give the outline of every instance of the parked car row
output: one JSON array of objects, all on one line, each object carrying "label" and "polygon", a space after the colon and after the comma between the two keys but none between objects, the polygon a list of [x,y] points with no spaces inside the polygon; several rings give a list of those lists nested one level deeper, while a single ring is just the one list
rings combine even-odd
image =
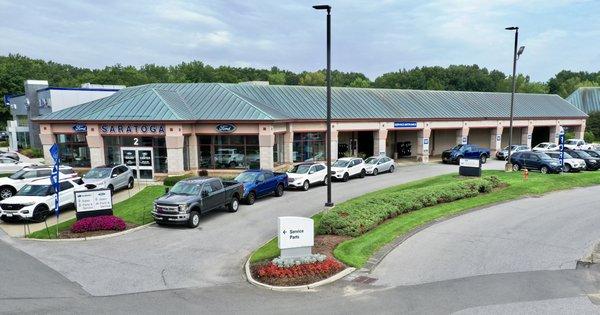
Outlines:
[{"label": "parked car row", "polygon": [[560,162],[560,152],[556,151],[548,151],[544,152],[536,151],[525,151],[517,152],[511,155],[510,161],[513,166],[513,170],[517,171],[525,168],[529,170],[537,170],[543,173],[577,172],[584,170],[589,171],[595,171],[600,169],[600,152],[592,150],[580,150],[564,149],[564,167]]},{"label": "parked car row", "polygon": [[[152,215],[156,222],[161,225],[170,224],[183,224],[193,228],[198,226],[200,215],[213,210],[225,207],[231,212],[237,212],[241,201],[251,206],[259,198],[272,195],[282,197],[286,188],[300,189],[306,191],[313,185],[328,185],[327,167],[323,164],[314,162],[305,162],[296,165],[286,173],[280,173],[267,170],[247,170],[241,173],[232,181],[224,181],[218,178],[203,177],[191,178],[177,182],[172,189],[168,189],[163,196],[155,200]],[[377,175],[383,172],[394,172],[395,167],[393,159],[383,156],[373,156],[364,161],[360,158],[340,158],[332,164],[331,178],[346,181],[353,177],[364,177],[368,174]]]}]

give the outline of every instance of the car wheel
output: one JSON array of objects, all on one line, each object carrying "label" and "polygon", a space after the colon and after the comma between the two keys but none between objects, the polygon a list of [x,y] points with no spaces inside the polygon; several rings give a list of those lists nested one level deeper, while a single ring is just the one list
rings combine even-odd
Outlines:
[{"label": "car wheel", "polygon": [[134,181],[133,177],[131,177],[128,182],[127,189],[132,189],[134,186]]},{"label": "car wheel", "polygon": [[390,165],[389,172],[392,173],[393,173],[395,169],[396,168],[392,165],[391,167]]},{"label": "car wheel", "polygon": [[228,206],[228,211],[231,212],[237,212],[239,208],[239,200],[237,196],[233,196],[231,201],[230,202]]},{"label": "car wheel", "polygon": [[250,192],[246,198],[246,203],[249,205],[255,204],[254,203],[256,199],[256,196],[254,192]]},{"label": "car wheel", "polygon": [[486,155],[482,155],[481,154],[480,159],[481,164],[485,164],[487,160],[487,156]]},{"label": "car wheel", "polygon": [[563,168],[563,171],[567,173],[571,171],[572,169],[570,165],[569,164],[565,164]]},{"label": "car wheel", "polygon": [[349,179],[349,174],[347,173],[346,172],[343,176],[342,180],[343,182],[347,182]]},{"label": "car wheel", "polygon": [[49,214],[49,210],[46,206],[40,205],[34,209],[33,218],[32,218],[34,222],[44,222],[48,216]]},{"label": "car wheel", "polygon": [[540,172],[543,174],[547,174],[548,172],[548,167],[544,166],[543,165],[540,169]]},{"label": "car wheel", "polygon": [[366,174],[366,171],[363,169],[362,169],[359,175],[360,178],[364,178]]},{"label": "car wheel", "polygon": [[275,191],[275,195],[276,197],[280,197],[283,196],[284,192],[284,186],[282,184],[278,184]]},{"label": "car wheel", "polygon": [[377,176],[378,174],[378,170],[376,167],[373,171],[373,176]]},{"label": "car wheel", "polygon": [[228,163],[228,167],[231,168],[235,168],[237,166],[237,162],[233,161],[232,161]]},{"label": "car wheel", "polygon": [[188,227],[193,228],[195,228],[199,226],[200,216],[198,212],[196,211],[191,211],[190,214],[190,216],[188,220]]},{"label": "car wheel", "polygon": [[5,186],[1,188],[0,189],[0,199],[6,199],[12,197],[15,193],[15,189],[9,186]]},{"label": "car wheel", "polygon": [[305,180],[302,186],[302,190],[305,191],[307,191],[309,189],[310,185],[308,180]]},{"label": "car wheel", "polygon": [[512,167],[513,171],[519,171],[521,167],[520,166],[519,164],[515,163]]}]

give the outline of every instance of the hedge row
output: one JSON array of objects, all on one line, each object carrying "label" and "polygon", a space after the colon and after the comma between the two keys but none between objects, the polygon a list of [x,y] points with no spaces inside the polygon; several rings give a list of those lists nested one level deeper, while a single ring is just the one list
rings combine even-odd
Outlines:
[{"label": "hedge row", "polygon": [[474,197],[482,193],[486,193],[502,184],[498,177],[493,176],[485,178],[462,180],[450,183],[408,190],[391,191],[385,194],[377,194],[359,198],[343,203],[324,213],[317,234],[332,234],[356,237],[369,231],[388,219],[392,218],[401,214],[444,203],[466,198]]},{"label": "hedge row", "polygon": [[186,175],[174,176],[170,176],[164,179],[163,184],[166,186],[172,187],[173,186],[178,182],[185,179],[192,177],[194,176],[190,174],[184,174]]}]

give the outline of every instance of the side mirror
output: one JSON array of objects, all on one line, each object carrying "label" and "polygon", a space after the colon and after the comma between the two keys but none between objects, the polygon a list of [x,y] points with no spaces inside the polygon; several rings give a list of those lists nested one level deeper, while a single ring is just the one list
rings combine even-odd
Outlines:
[{"label": "side mirror", "polygon": [[170,188],[169,187],[165,187],[165,194],[169,193]]},{"label": "side mirror", "polygon": [[313,174],[316,172],[314,171],[309,171],[308,175],[309,174]]},{"label": "side mirror", "polygon": [[116,174],[112,174],[111,177],[111,178],[115,178],[119,175],[115,173]]}]

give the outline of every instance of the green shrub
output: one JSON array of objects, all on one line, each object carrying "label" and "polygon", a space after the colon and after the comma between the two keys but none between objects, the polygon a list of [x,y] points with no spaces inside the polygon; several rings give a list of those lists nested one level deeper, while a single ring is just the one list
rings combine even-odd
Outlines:
[{"label": "green shrub", "polygon": [[584,141],[587,143],[593,143],[595,141],[595,137],[594,133],[590,131],[586,131],[584,134]]},{"label": "green shrub", "polygon": [[44,157],[42,149],[36,148],[26,148],[19,150],[19,154],[20,153],[30,158],[42,158]]},{"label": "green shrub", "polygon": [[317,234],[332,234],[356,237],[365,233],[376,227],[384,221],[402,214],[443,203],[451,202],[461,199],[474,197],[482,193],[488,193],[503,183],[496,176],[476,179],[466,179],[444,184],[407,190],[388,191],[384,194],[375,194],[367,198],[359,198],[343,203],[324,213]]},{"label": "green shrub", "polygon": [[192,177],[192,175],[190,174],[183,174],[185,175],[174,176],[170,176],[164,179],[163,183],[166,186],[172,187],[173,186],[178,182],[185,179]]},{"label": "green shrub", "polygon": [[8,147],[9,145],[8,141],[0,141],[0,147]]}]

